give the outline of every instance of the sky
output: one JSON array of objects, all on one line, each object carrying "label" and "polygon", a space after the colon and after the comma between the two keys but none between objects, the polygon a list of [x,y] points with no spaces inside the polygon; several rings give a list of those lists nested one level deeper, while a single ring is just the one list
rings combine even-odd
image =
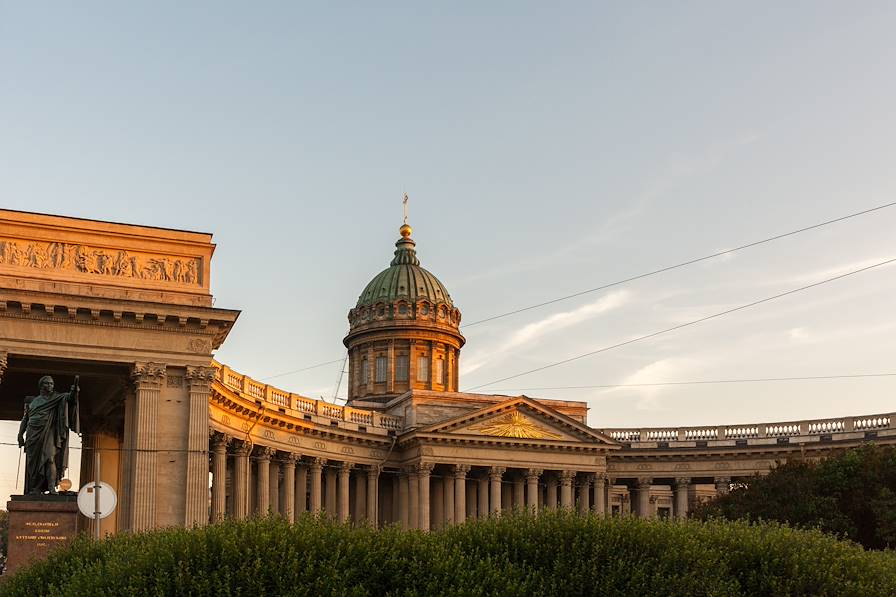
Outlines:
[{"label": "sky", "polygon": [[[211,232],[217,245],[210,278],[217,306],[243,311],[216,359],[258,380],[343,357],[348,313],[365,284],[390,261],[402,216],[401,195],[407,191],[418,257],[445,285],[468,323],[896,200],[896,44],[896,6],[888,2],[684,3],[505,2],[377,3],[94,2],[89,4],[0,2],[0,207]],[[894,411],[895,377],[780,382],[562,389],[538,388],[757,378],[894,373],[896,267],[882,267],[677,331],[480,389],[487,392],[587,401],[590,425],[598,428],[786,421]],[[460,389],[478,386],[895,257],[896,206],[826,227],[606,290],[464,329]],[[282,388],[313,397],[345,397],[339,362],[268,380]],[[14,487],[16,448],[0,445],[0,495]],[[15,441],[15,424],[0,426],[0,441]]]}]

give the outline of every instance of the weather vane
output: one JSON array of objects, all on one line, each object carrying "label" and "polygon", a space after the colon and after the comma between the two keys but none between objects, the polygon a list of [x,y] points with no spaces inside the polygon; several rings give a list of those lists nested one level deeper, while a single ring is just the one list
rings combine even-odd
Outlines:
[{"label": "weather vane", "polygon": [[403,223],[407,225],[408,219],[408,202],[409,198],[407,193],[404,193],[403,198]]}]

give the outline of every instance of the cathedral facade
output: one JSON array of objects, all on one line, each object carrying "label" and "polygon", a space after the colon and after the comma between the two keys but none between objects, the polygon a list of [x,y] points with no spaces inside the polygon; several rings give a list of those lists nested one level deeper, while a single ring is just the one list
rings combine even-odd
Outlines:
[{"label": "cathedral facade", "polygon": [[[101,454],[101,478],[119,491],[120,509],[102,523],[105,532],[194,524],[274,512],[291,520],[304,512],[322,512],[343,521],[429,530],[510,510],[574,509],[582,513],[683,518],[696,503],[728,490],[734,484],[792,457],[820,457],[867,441],[896,444],[896,422],[891,413],[826,419],[710,426],[605,429],[588,426],[586,402],[459,392],[459,364],[465,340],[460,332],[461,312],[440,280],[420,265],[410,227],[402,226],[391,263],[365,286],[348,315],[348,402],[344,405],[316,400],[257,381],[211,358],[236,320],[239,312],[213,307],[209,290],[211,235],[0,210],[0,411],[7,420],[21,415],[21,398],[41,373],[62,377],[79,373],[84,401],[84,454]],[[93,458],[82,457],[81,479],[91,479]]]}]

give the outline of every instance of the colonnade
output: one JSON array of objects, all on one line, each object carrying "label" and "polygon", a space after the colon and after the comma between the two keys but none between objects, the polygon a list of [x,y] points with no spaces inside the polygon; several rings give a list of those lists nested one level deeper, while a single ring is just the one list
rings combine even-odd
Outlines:
[{"label": "colonnade", "polygon": [[480,466],[465,464],[448,465],[422,462],[404,468],[391,476],[393,488],[391,494],[398,497],[392,504],[391,516],[387,520],[398,523],[405,527],[425,530],[462,523],[466,520],[497,515],[506,510],[528,511],[534,514],[546,509],[554,510],[559,508],[603,514],[606,508],[606,478],[602,473],[582,472],[572,470],[546,471],[540,468],[511,468],[500,466]]},{"label": "colonnade", "polygon": [[376,525],[377,520],[380,468],[375,465],[358,465],[345,461],[330,461],[320,458],[305,458],[295,453],[280,452],[265,446],[256,446],[215,433],[211,439],[211,521],[218,521],[225,518],[244,519],[251,515],[279,514],[291,522],[304,512],[318,513],[327,512],[339,521],[364,520]]},{"label": "colonnade", "polygon": [[[567,509],[581,513],[610,514],[611,494],[623,491],[632,506],[632,513],[643,518],[662,516],[687,517],[691,500],[692,478],[683,477],[673,478],[671,495],[667,486],[656,487],[652,477],[619,479],[625,485],[616,485],[617,480],[601,471],[587,471],[439,463],[420,461],[398,469],[383,470],[380,466],[327,459],[277,451],[269,447],[251,444],[214,433],[211,439],[211,521],[227,518],[243,519],[251,515],[278,514],[291,521],[304,512],[324,513],[342,522],[351,520],[371,524],[399,524],[405,528],[428,530],[461,523],[468,519],[494,516],[508,510],[524,510],[534,514],[544,510]],[[715,494],[727,493],[731,483],[730,477],[714,477]]]}]

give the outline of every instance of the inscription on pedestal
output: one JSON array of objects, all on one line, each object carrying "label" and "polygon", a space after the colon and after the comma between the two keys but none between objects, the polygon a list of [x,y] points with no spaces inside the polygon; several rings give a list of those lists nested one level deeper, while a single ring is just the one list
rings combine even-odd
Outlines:
[{"label": "inscription on pedestal", "polygon": [[43,559],[53,550],[70,543],[78,533],[78,519],[77,494],[52,496],[11,496],[11,500],[7,505],[9,516],[9,533],[7,574],[13,573],[19,568],[32,562]]}]

